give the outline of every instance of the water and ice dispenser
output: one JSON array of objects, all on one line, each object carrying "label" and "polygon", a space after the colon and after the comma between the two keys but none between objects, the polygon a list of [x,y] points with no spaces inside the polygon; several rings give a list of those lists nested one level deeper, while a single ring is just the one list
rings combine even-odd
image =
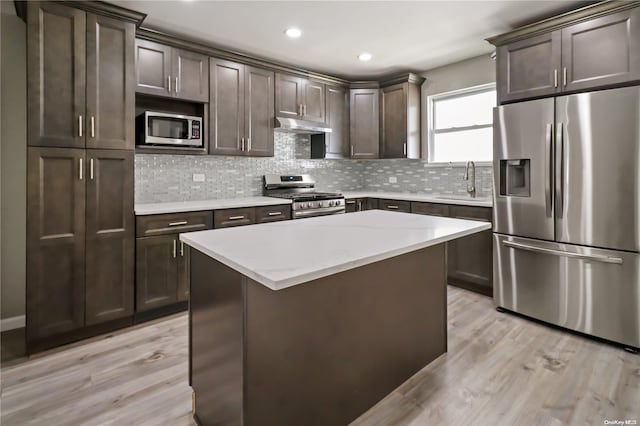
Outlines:
[{"label": "water and ice dispenser", "polygon": [[530,197],[531,193],[530,188],[530,159],[512,159],[508,160],[500,160],[500,186],[499,191],[501,196],[509,196]]}]

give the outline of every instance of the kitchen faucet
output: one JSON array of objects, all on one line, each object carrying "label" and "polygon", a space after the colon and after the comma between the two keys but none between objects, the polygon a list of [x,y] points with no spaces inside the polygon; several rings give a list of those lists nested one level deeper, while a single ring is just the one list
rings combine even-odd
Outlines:
[{"label": "kitchen faucet", "polygon": [[[475,182],[476,178],[475,167],[475,163],[472,161],[467,161],[465,171],[463,178],[463,180],[467,181],[467,186],[466,190],[472,198],[476,198],[476,189]],[[469,170],[471,166],[471,179],[469,174]],[[469,185],[469,181],[471,181],[470,183]]]}]

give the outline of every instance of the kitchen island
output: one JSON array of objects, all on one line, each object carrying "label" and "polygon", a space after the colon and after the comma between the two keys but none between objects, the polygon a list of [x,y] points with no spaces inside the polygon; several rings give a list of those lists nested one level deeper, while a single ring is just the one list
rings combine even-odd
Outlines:
[{"label": "kitchen island", "polygon": [[201,425],[341,425],[349,423],[422,368],[446,351],[446,242],[488,229],[489,223],[376,210],[345,215],[336,215],[226,229],[181,234],[180,239],[191,248],[190,333],[190,383],[195,392],[194,416]]}]

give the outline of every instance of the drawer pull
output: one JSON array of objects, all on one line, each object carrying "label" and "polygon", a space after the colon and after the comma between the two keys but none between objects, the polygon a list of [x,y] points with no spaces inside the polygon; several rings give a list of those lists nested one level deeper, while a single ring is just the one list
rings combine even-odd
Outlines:
[{"label": "drawer pull", "polygon": [[275,216],[282,215],[282,212],[270,212],[269,211],[268,216]]},{"label": "drawer pull", "polygon": [[169,226],[174,226],[187,225],[188,223],[188,221],[181,221],[177,222],[173,222],[169,223]]},{"label": "drawer pull", "polygon": [[355,200],[346,200],[346,204],[355,204]]},{"label": "drawer pull", "polygon": [[237,216],[232,216],[227,219],[229,220],[237,220],[244,219],[245,217],[244,215],[241,215]]},{"label": "drawer pull", "polygon": [[400,208],[396,205],[388,205],[387,208],[390,209],[397,209]]}]

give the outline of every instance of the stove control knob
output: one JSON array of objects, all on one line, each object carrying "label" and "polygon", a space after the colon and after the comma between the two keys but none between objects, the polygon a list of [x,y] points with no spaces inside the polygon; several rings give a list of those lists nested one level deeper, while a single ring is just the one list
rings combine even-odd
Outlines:
[{"label": "stove control knob", "polygon": [[332,207],[337,204],[333,201],[329,201],[329,206]]},{"label": "stove control knob", "polygon": [[299,205],[298,205],[300,209],[305,209],[306,207],[306,203],[299,203]]}]

